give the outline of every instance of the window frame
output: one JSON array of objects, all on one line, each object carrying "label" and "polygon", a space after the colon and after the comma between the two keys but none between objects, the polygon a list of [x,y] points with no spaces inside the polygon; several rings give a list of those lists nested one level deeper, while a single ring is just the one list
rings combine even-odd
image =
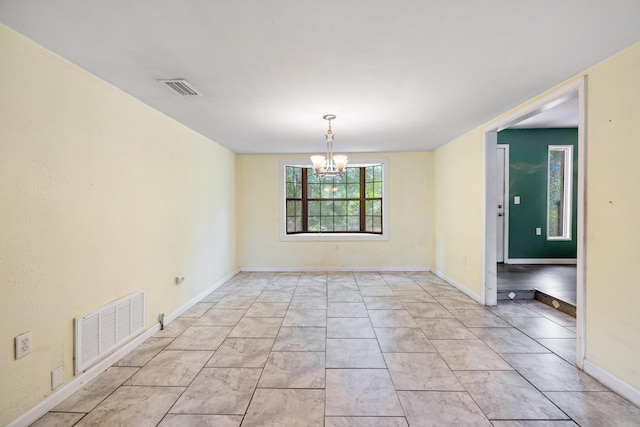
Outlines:
[{"label": "window frame", "polygon": [[338,232],[308,232],[291,234],[287,234],[286,199],[286,166],[304,167],[308,169],[311,165],[308,159],[302,159],[280,160],[279,167],[280,205],[279,209],[280,229],[280,241],[385,241],[389,240],[389,210],[388,206],[389,192],[389,167],[387,158],[356,158],[350,159],[348,167],[361,167],[375,165],[379,164],[382,165],[382,234],[376,234],[357,232],[348,232],[344,233]]},{"label": "window frame", "polygon": [[[546,237],[547,241],[572,241],[573,217],[573,196],[572,192],[573,188],[573,153],[574,147],[571,145],[549,145],[547,153],[547,177],[546,212],[547,216]],[[564,152],[563,179],[563,210],[562,214],[563,224],[563,233],[558,236],[552,236],[550,232],[550,203],[551,183],[551,151],[560,151]]]}]

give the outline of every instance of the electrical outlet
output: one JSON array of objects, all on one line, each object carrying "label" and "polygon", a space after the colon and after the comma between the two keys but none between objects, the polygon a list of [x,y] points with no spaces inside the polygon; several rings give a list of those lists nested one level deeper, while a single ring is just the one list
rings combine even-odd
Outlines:
[{"label": "electrical outlet", "polygon": [[183,276],[177,276],[175,280],[176,285],[177,284],[181,284],[185,279],[185,277]]},{"label": "electrical outlet", "polygon": [[15,360],[19,359],[27,355],[31,352],[32,345],[31,332],[27,332],[16,337],[15,338]]},{"label": "electrical outlet", "polygon": [[51,372],[51,386],[52,390],[56,389],[63,384],[64,380],[64,373],[63,366],[60,366],[52,371]]}]

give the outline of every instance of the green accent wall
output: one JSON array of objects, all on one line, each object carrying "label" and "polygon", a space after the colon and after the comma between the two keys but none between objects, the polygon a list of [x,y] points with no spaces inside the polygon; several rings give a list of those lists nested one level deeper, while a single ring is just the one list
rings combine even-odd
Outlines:
[{"label": "green accent wall", "polygon": [[[560,128],[556,129],[507,129],[498,133],[498,144],[509,144],[509,258],[576,258],[577,250],[576,236],[577,218],[578,130],[574,128]],[[546,234],[547,226],[546,202],[547,198],[548,145],[573,145],[572,240],[557,241],[547,240]],[[521,201],[519,205],[514,205],[514,196],[520,196]],[[536,235],[535,231],[538,226],[542,229],[542,235]]]}]

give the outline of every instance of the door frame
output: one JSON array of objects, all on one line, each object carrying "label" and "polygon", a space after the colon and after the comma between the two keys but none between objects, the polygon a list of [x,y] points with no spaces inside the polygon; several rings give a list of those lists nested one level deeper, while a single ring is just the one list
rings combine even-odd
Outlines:
[{"label": "door frame", "polygon": [[483,284],[481,298],[486,305],[497,305],[497,264],[496,259],[497,251],[496,244],[497,234],[495,217],[496,195],[496,165],[497,133],[502,130],[516,123],[540,113],[577,96],[579,108],[578,115],[578,164],[577,245],[577,274],[576,287],[577,293],[576,316],[576,365],[582,370],[584,363],[586,342],[586,305],[585,274],[586,268],[585,221],[586,157],[587,153],[586,104],[587,75],[585,75],[568,82],[535,99],[524,106],[487,125],[483,132],[483,170],[484,184],[483,211],[484,215],[483,228]]}]

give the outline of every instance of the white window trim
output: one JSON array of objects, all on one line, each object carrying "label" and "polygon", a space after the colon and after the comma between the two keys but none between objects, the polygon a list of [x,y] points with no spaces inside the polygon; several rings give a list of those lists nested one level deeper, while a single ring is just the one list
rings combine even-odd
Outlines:
[{"label": "white window trim", "polygon": [[[547,241],[568,241],[572,240],[572,211],[573,165],[573,145],[548,145],[547,166]],[[550,236],[549,226],[550,222],[549,217],[549,211],[550,173],[550,167],[549,156],[552,151],[565,151],[564,159],[565,163],[564,167],[565,177],[564,182],[563,219],[564,231],[562,236]]]},{"label": "white window trim", "polygon": [[355,233],[310,233],[286,234],[286,212],[285,208],[286,196],[285,166],[290,166],[311,167],[309,159],[302,159],[280,160],[279,165],[280,207],[279,206],[280,230],[280,241],[389,241],[389,210],[388,206],[389,192],[389,163],[387,158],[355,158],[349,160],[348,167],[359,167],[374,164],[382,164],[383,191],[382,198],[382,220],[383,234]]}]

